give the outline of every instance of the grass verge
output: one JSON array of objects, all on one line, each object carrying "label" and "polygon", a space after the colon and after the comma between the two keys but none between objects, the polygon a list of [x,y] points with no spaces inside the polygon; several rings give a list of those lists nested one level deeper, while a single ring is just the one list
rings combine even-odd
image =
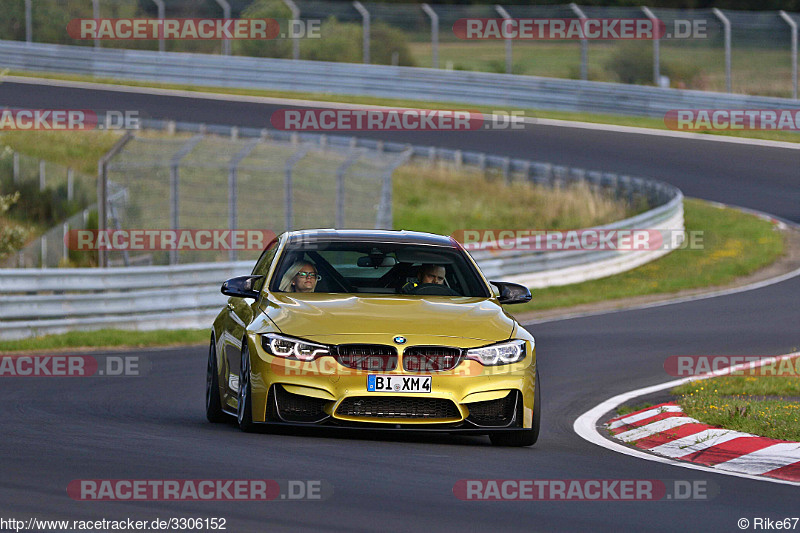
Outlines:
[{"label": "grass verge", "polygon": [[784,238],[770,222],[734,209],[720,207],[695,199],[686,199],[684,203],[685,228],[688,232],[703,231],[703,249],[678,249],[657,260],[625,273],[577,284],[534,290],[532,302],[510,306],[509,311],[516,314],[528,311],[566,307],[606,300],[611,300],[646,295],[675,293],[682,290],[723,285],[772,263],[784,253]]},{"label": "grass verge", "polygon": [[800,441],[800,376],[728,376],[689,383],[673,389],[672,393],[678,396],[677,401],[687,415],[707,424],[766,437],[792,441]]},{"label": "grass verge", "polygon": [[116,142],[119,138],[119,134],[110,132],[96,131],[67,131],[23,130],[18,131],[0,131],[0,148],[7,146],[14,150],[27,155],[72,168],[77,171],[92,176],[96,176],[98,171],[98,161]]},{"label": "grass verge", "polygon": [[100,348],[113,347],[127,347],[136,348],[145,347],[202,344],[207,342],[210,334],[209,329],[193,330],[168,330],[134,331],[110,329],[93,331],[74,331],[63,334],[16,340],[8,340],[0,341],[0,353],[28,351],[57,350],[80,347]]},{"label": "grass verge", "polygon": [[395,228],[429,232],[447,235],[469,228],[545,228],[557,230],[589,227],[623,219],[637,214],[639,210],[628,207],[625,202],[595,191],[587,184],[578,184],[559,189],[533,185],[528,182],[516,181],[505,185],[500,176],[486,176],[483,172],[467,170],[455,171],[448,165],[429,167],[422,164],[410,164],[396,170],[393,181],[393,212]]},{"label": "grass verge", "polygon": [[[421,100],[381,98],[323,93],[231,88],[223,87],[210,87],[152,82],[146,82],[53,73],[38,73],[22,71],[9,71],[8,75],[75,81],[100,83],[138,87],[144,87],[223,94],[291,99],[305,99],[314,101],[431,109],[467,109],[484,113],[505,110],[502,106],[477,105],[451,102],[434,102]],[[581,112],[571,112],[534,109],[525,109],[526,117],[575,121],[668,130],[663,119],[655,118]],[[705,134],[800,143],[800,136],[796,132],[784,131],[710,131]]]}]

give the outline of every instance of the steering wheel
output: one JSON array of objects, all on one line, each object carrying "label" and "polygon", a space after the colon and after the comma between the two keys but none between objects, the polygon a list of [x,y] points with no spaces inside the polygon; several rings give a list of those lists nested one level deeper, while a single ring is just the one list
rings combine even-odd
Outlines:
[{"label": "steering wheel", "polygon": [[408,294],[417,295],[431,295],[454,296],[459,296],[459,294],[448,286],[442,284],[426,283],[418,285],[409,291]]}]

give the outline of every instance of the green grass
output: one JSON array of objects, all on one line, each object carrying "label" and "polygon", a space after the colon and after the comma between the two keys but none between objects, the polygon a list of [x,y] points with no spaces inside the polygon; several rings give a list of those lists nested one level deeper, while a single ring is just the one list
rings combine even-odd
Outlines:
[{"label": "green grass", "polygon": [[[673,389],[672,393],[678,396],[677,400],[686,414],[706,424],[767,437],[800,442],[800,403],[796,400],[800,392],[800,376],[728,376],[692,382]],[[785,395],[794,399],[782,399]],[[768,398],[774,396],[779,398]]]},{"label": "green grass", "polygon": [[622,416],[653,407],[654,404],[647,402],[645,403],[641,403],[633,406],[623,405],[617,408],[616,416]]},{"label": "green grass", "polygon": [[510,306],[508,310],[512,313],[566,307],[593,302],[656,294],[669,294],[688,289],[723,285],[770,264],[783,254],[784,244],[783,237],[769,221],[728,208],[723,208],[695,199],[686,199],[684,203],[685,213],[685,226],[687,231],[703,231],[703,250],[678,249],[657,260],[625,273],[577,284],[534,290],[532,302]]},{"label": "green grass", "polygon": [[98,171],[98,161],[116,142],[120,136],[114,133],[95,131],[1,131],[0,136],[0,149],[4,146],[8,146],[14,150],[27,155],[72,168],[81,173],[96,176]]},{"label": "green grass", "polygon": [[448,166],[430,168],[422,164],[411,164],[398,169],[394,175],[393,188],[394,228],[450,235],[458,230],[475,229],[547,228],[556,230],[589,227],[623,219],[637,213],[622,201],[595,192],[586,184],[560,189],[532,185],[523,181],[513,181],[506,186],[501,176],[491,176],[488,180],[483,172],[467,170],[456,172]]},{"label": "green grass", "polygon": [[[10,75],[77,81],[104,83],[115,85],[158,88],[211,93],[291,99],[303,99],[315,101],[416,108],[435,109],[467,109],[478,112],[489,113],[496,111],[518,111],[518,109],[508,109],[501,106],[492,106],[468,104],[453,102],[435,102],[423,100],[380,98],[322,93],[231,88],[225,87],[210,87],[137,81],[51,73],[37,73],[22,71],[12,71]],[[525,116],[546,119],[567,120],[664,130],[668,129],[662,118],[639,117],[596,113],[556,111],[533,109],[524,109]],[[791,142],[800,142],[800,135],[790,131],[707,131],[703,134]]]},{"label": "green grass", "polygon": [[0,341],[0,353],[24,351],[59,350],[68,348],[83,347],[103,348],[110,347],[129,347],[134,348],[145,347],[202,344],[208,342],[210,333],[209,329],[193,330],[170,330],[136,331],[106,329],[95,331],[74,331],[63,334],[16,340],[8,340]]},{"label": "green grass", "polygon": [[[790,54],[787,48],[734,47],[732,51],[732,83],[734,92],[767,96],[791,97],[792,75]],[[715,47],[675,41],[663,41],[661,48],[661,74],[671,74],[672,85],[692,89],[725,92],[724,50],[720,42]],[[512,73],[557,78],[578,78],[580,73],[580,46],[578,42],[514,42],[512,56]],[[472,42],[459,41],[439,43],[439,61],[441,67],[451,62],[454,68],[462,70],[505,72],[505,43],[501,41],[484,41]],[[651,43],[627,43],[623,41],[590,42],[588,54],[589,80],[615,82],[619,79],[607,65],[615,54],[638,52],[633,48],[643,46],[650,52]],[[415,42],[408,46],[418,66],[431,67],[431,47],[429,42]]]}]

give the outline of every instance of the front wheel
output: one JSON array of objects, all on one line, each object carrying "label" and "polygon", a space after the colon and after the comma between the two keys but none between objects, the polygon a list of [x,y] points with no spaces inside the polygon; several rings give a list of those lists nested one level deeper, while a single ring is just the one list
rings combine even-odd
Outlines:
[{"label": "front wheel", "polygon": [[533,413],[532,428],[513,432],[499,433],[491,434],[490,439],[492,444],[498,446],[518,447],[531,446],[537,442],[540,430],[541,412],[540,387],[538,368],[535,383],[534,406]]},{"label": "front wheel", "polygon": [[252,398],[250,376],[250,369],[249,350],[247,346],[247,339],[244,339],[241,355],[241,359],[237,408],[237,420],[240,429],[246,432],[253,432],[255,427],[252,421]]},{"label": "front wheel", "polygon": [[212,334],[208,356],[207,369],[206,394],[206,415],[209,422],[216,423],[225,421],[226,417],[222,410],[218,381],[217,365],[216,360],[214,336]]}]

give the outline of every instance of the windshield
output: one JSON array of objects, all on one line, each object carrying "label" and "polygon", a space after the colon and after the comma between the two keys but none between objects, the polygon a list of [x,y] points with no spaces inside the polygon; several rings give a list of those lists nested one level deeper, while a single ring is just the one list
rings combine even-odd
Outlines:
[{"label": "windshield", "polygon": [[437,246],[393,243],[325,242],[303,242],[296,244],[287,244],[270,284],[270,290],[277,292],[358,293],[448,296],[489,297],[491,294],[473,265],[459,249]]}]

